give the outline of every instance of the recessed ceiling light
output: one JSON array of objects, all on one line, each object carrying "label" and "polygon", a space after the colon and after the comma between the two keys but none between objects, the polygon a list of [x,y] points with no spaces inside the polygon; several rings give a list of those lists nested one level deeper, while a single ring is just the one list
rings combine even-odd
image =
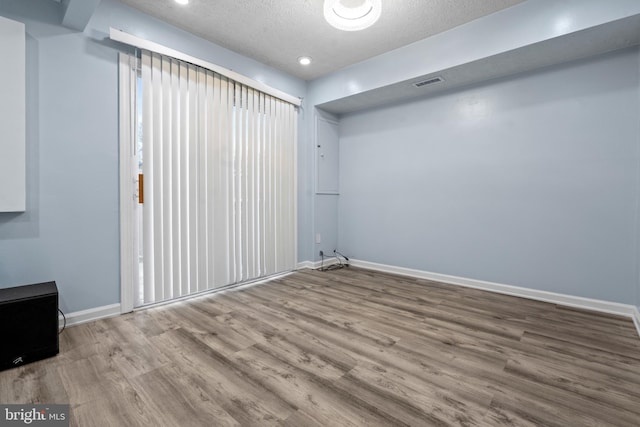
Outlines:
[{"label": "recessed ceiling light", "polygon": [[298,58],[299,65],[300,64],[306,66],[311,64],[312,60],[310,57],[306,56],[302,56]]},{"label": "recessed ceiling light", "polygon": [[324,5],[324,14],[325,18],[329,24],[338,29],[345,31],[356,31],[365,29],[374,24],[379,18],[381,14],[381,0],[325,0]]},{"label": "recessed ceiling light", "polygon": [[189,0],[175,0],[175,2],[181,5],[185,5],[189,3]]}]

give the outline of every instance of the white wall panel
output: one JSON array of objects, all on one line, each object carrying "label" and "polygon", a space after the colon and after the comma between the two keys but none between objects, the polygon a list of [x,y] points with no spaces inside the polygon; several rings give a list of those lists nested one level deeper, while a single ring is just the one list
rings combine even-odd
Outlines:
[{"label": "white wall panel", "polygon": [[316,193],[323,194],[339,194],[339,138],[338,123],[329,121],[322,118],[318,117],[317,122],[316,152],[317,172],[317,178]]},{"label": "white wall panel", "polygon": [[17,212],[25,210],[26,200],[25,175],[25,33],[25,24],[0,17],[0,57],[2,61],[0,68],[0,212]]}]

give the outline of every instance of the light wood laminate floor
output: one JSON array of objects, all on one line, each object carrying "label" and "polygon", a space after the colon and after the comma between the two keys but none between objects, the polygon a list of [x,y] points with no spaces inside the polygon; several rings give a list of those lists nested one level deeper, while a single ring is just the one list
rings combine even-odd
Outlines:
[{"label": "light wood laminate floor", "polygon": [[477,425],[486,426],[640,426],[640,340],[630,319],[427,281],[351,268],[329,272],[303,271],[266,283],[71,327],[60,336],[61,353],[56,357],[0,373],[0,403],[70,403],[72,425],[85,426],[381,426]]}]

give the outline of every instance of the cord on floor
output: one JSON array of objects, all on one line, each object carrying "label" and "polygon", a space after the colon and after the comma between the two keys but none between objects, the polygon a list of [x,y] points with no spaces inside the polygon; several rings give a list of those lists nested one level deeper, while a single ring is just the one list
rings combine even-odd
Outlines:
[{"label": "cord on floor", "polygon": [[59,335],[65,330],[66,326],[66,317],[64,313],[58,308],[59,313],[63,316],[63,325],[61,330],[60,328]]}]

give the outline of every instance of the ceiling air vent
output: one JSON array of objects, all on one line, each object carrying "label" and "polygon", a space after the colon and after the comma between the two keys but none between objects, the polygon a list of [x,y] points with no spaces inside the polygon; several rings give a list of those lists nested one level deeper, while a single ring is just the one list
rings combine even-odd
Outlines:
[{"label": "ceiling air vent", "polygon": [[413,84],[414,86],[419,88],[425,86],[442,82],[445,80],[442,77],[438,76],[434,77],[414,83]]}]

